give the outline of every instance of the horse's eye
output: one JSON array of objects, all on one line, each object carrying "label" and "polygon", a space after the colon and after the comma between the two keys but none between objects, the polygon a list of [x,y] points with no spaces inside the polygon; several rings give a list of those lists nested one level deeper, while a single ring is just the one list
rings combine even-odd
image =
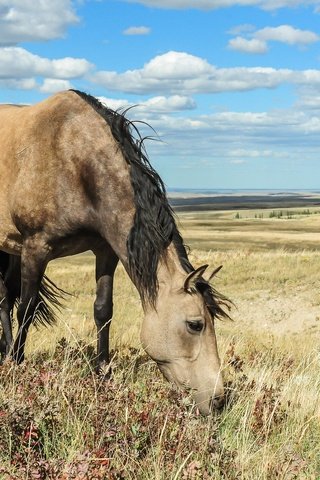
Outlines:
[{"label": "horse's eye", "polygon": [[202,320],[193,320],[191,321],[186,321],[187,329],[190,333],[198,333],[202,331],[204,327],[204,324]]}]

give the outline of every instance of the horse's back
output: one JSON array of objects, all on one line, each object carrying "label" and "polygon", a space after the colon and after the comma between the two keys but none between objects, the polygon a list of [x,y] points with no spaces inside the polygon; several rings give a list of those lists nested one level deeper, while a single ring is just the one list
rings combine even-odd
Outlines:
[{"label": "horse's back", "polygon": [[70,190],[71,183],[76,188],[74,177],[78,175],[74,168],[75,157],[80,151],[73,151],[76,140],[81,145],[81,134],[85,129],[86,116],[94,111],[73,92],[62,92],[32,106],[19,107],[12,105],[0,105],[0,176],[1,180],[0,197],[0,247],[11,253],[19,253],[21,246],[21,220],[25,222],[30,229],[36,229],[50,221],[58,206],[57,202],[67,198],[67,183]]},{"label": "horse's back", "polygon": [[3,106],[0,110],[0,248],[10,253],[20,253],[23,235],[45,230],[53,236],[71,235],[78,230],[91,229],[94,221],[94,230],[98,227],[92,213],[99,203],[99,190],[109,188],[111,193],[108,199],[108,210],[112,218],[118,198],[116,193],[119,189],[127,199],[132,197],[129,168],[113,135],[107,122],[95,109],[75,92],[69,91],[59,93],[37,104],[20,108],[13,106]]}]

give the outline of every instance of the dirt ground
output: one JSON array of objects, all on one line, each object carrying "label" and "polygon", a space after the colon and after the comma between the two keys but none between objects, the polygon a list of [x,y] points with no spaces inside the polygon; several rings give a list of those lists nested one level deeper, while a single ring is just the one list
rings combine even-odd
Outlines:
[{"label": "dirt ground", "polygon": [[297,334],[300,332],[317,334],[320,340],[320,310],[319,305],[315,305],[306,291],[290,291],[285,297],[282,292],[280,295],[271,294],[265,291],[256,292],[255,298],[244,298],[234,299],[235,303],[235,308],[233,308],[233,318],[238,325],[242,324],[254,326],[255,328],[264,330],[275,335],[292,334]]}]

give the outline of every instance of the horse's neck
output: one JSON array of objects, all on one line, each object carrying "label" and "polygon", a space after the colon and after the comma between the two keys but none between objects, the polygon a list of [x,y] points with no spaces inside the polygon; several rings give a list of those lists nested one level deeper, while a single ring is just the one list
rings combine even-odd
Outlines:
[{"label": "horse's neck", "polygon": [[182,266],[178,255],[176,249],[172,242],[167,249],[165,253],[159,262],[157,275],[158,277],[159,290],[167,288],[172,289],[178,289],[183,287],[184,280],[187,275]]},{"label": "horse's neck", "polygon": [[[96,175],[97,180],[95,186],[95,190],[101,201],[96,212],[100,233],[110,245],[128,272],[127,239],[134,222],[135,209],[134,195],[128,167],[121,154],[117,151],[116,158],[105,162],[103,175],[99,171]],[[115,170],[114,165],[119,165]],[[108,184],[105,179],[108,179]]]}]

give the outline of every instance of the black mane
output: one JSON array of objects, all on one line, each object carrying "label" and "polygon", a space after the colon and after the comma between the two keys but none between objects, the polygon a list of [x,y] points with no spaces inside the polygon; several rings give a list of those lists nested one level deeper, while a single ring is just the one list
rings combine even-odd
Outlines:
[{"label": "black mane", "polygon": [[[154,304],[157,296],[158,289],[157,272],[158,262],[166,253],[167,247],[173,242],[183,269],[188,273],[195,270],[188,259],[187,253],[175,221],[174,214],[167,198],[164,184],[159,175],[150,164],[144,146],[143,140],[137,128],[133,122],[127,119],[123,113],[111,109],[105,106],[94,97],[85,93],[76,90],[72,90],[87,102],[103,117],[110,127],[113,136],[119,145],[124,158],[130,166],[131,183],[133,188],[136,211],[133,224],[127,240],[127,248],[130,272],[144,302],[148,301]],[[199,290],[213,316],[227,316],[221,306],[226,304],[226,300],[215,292],[209,284],[203,281]]]}]

